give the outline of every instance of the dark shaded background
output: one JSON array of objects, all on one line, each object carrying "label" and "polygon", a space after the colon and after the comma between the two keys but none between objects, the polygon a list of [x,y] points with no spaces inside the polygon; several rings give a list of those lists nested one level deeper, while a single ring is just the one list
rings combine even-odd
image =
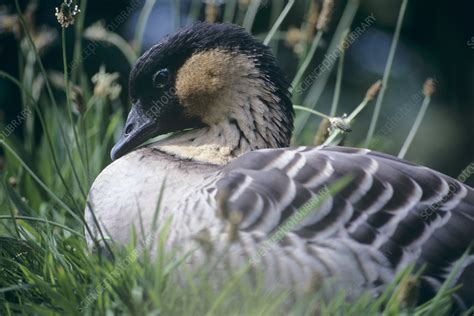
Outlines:
[{"label": "dark shaded background", "polygon": [[[439,87],[424,122],[406,158],[426,165],[455,177],[474,159],[474,91],[474,42],[472,46],[467,43],[474,40],[474,1],[410,0],[403,29],[383,107],[380,126],[415,94],[419,93],[426,77],[434,77],[439,81]],[[400,6],[402,0],[361,0],[361,6],[352,27],[358,26],[372,12],[376,18],[375,25],[367,30],[347,51],[340,108],[348,113],[359,103],[368,87],[382,76]],[[176,23],[172,0],[158,0],[149,21],[143,45],[145,49],[173,30]],[[100,65],[105,63],[108,72],[120,71],[122,85],[126,86],[129,69],[128,63],[116,48],[99,45],[96,54],[85,59],[85,68],[89,78],[98,71]],[[121,0],[89,1],[85,21],[86,27],[99,19],[109,23],[128,5],[129,1]],[[0,78],[0,118],[6,123],[17,116],[20,110],[20,97],[18,89],[12,84]],[[0,34],[0,68],[18,78],[18,43],[12,34]],[[386,151],[393,154],[397,153],[413,122],[416,111],[402,121],[387,138]],[[36,15],[36,25],[47,25],[61,31],[54,15],[54,9],[62,1],[40,1]],[[349,144],[360,145],[366,134],[372,113],[371,108],[362,113],[350,138]],[[290,79],[296,71],[296,56],[281,40],[278,59]],[[47,69],[62,70],[61,47],[58,38],[42,59]],[[299,25],[305,12],[303,1],[299,0],[282,26],[283,31],[291,25]],[[268,19],[272,1],[270,5],[261,9],[257,16],[253,31],[255,35],[268,30]],[[329,112],[335,77],[335,70],[318,105],[319,110]],[[133,36],[135,23],[141,8],[116,30],[128,40]],[[190,7],[189,1],[183,0],[181,4],[181,25],[191,22],[187,14]],[[338,5],[332,27],[333,31],[346,1],[337,1]],[[72,28],[68,31],[68,47],[72,55],[73,33]],[[14,11],[13,0],[0,0],[0,5],[6,5]],[[314,65],[321,61],[325,51],[321,48]],[[309,122],[316,126],[317,120]],[[330,33],[324,38],[329,41]],[[127,98],[124,88],[123,99]],[[468,183],[473,185],[472,176]]]}]

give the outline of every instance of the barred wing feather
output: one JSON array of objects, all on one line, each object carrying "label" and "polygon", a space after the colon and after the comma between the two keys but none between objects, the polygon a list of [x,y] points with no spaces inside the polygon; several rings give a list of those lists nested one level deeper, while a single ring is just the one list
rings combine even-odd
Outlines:
[{"label": "barred wing feather", "polygon": [[[257,232],[268,236],[275,231],[291,216],[326,189],[345,176],[351,177],[349,183],[332,196],[327,196],[315,211],[310,212],[290,229],[293,236],[297,236],[300,247],[317,243],[330,243],[335,240],[351,244],[346,248],[356,251],[367,246],[383,255],[388,261],[390,267],[395,273],[410,263],[426,267],[422,280],[421,300],[425,300],[435,293],[457,261],[466,251],[470,252],[457,282],[462,283],[472,281],[474,277],[474,252],[469,248],[474,238],[474,189],[435,171],[400,160],[394,157],[364,149],[336,147],[301,148],[259,150],[246,154],[235,160],[222,171],[224,175],[217,183],[217,199],[227,197],[225,217],[237,212],[241,218],[239,229],[244,232]],[[462,307],[474,305],[474,288],[468,284],[461,287],[455,298]],[[369,265],[361,261],[362,270]],[[356,260],[369,258],[355,255]]]}]

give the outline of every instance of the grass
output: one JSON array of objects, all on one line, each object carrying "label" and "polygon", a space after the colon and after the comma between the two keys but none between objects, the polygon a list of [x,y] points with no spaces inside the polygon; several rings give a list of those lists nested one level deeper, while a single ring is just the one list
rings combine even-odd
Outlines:
[{"label": "grass", "polygon": [[374,135],[380,113],[383,100],[390,75],[396,50],[398,44],[399,38],[405,15],[406,8],[408,4],[408,0],[403,0],[400,10],[395,31],[386,65],[383,76],[383,84],[380,92],[377,99],[374,111],[369,128],[365,144],[367,148],[370,144]]},{"label": "grass", "polygon": [[[158,249],[157,260],[151,260],[149,250],[137,251],[136,242],[121,249],[108,245],[114,254],[113,260],[98,253],[89,253],[83,234],[88,229],[83,220],[86,195],[91,182],[110,161],[109,151],[124,122],[123,104],[109,93],[110,84],[105,77],[98,77],[95,87],[90,86],[82,67],[83,61],[80,57],[83,35],[88,32],[83,26],[87,3],[83,0],[76,27],[62,29],[61,38],[64,71],[62,86],[53,86],[48,72],[44,67],[25,17],[20,15],[24,34],[20,48],[20,75],[18,79],[0,70],[0,77],[16,84],[22,93],[22,108],[34,109],[24,125],[24,141],[12,134],[0,142],[5,152],[5,161],[0,162],[2,189],[0,193],[0,315],[29,314],[52,315],[75,314],[96,315],[128,314],[135,315],[276,315],[313,315],[317,312],[323,315],[391,315],[406,314],[431,315],[435,309],[437,315],[449,314],[451,288],[446,285],[432,301],[416,308],[406,305],[400,294],[406,290],[414,271],[409,268],[401,273],[390,287],[376,299],[365,295],[353,303],[346,302],[344,291],[329,301],[323,300],[320,293],[311,293],[298,298],[289,306],[286,302],[292,298],[292,293],[281,291],[266,292],[259,283],[250,285],[243,270],[225,276],[218,288],[210,279],[211,270],[207,266],[190,272],[180,263],[184,259],[164,251],[163,246]],[[132,49],[118,34],[110,32],[109,42],[123,52],[131,63],[140,51],[145,26],[155,1],[147,1],[141,15]],[[230,1],[230,6],[224,10],[224,18],[229,21],[241,20],[249,30],[253,27],[260,1],[251,1],[247,8],[235,1]],[[311,47],[301,58],[302,63],[293,82],[300,83],[318,48],[323,33],[319,32],[311,41]],[[290,13],[295,1],[288,1],[276,18],[265,37],[265,42],[276,46],[274,37],[286,16]],[[74,59],[66,55],[65,36],[67,32],[75,32]],[[343,19],[340,35],[350,24],[358,6],[351,1],[347,15]],[[350,122],[369,103],[366,97],[348,118]],[[306,94],[312,95],[323,87],[318,79]],[[198,1],[194,1],[190,15],[196,17],[200,11]],[[294,106],[299,110],[314,114],[322,114],[306,107]],[[34,92],[34,82],[43,81],[43,88]],[[163,245],[167,236],[164,230],[160,235],[159,245]],[[337,129],[327,141],[334,142],[339,131]],[[36,126],[42,131],[40,138],[31,126]],[[79,60],[69,72],[70,60]],[[71,93],[73,88],[83,93],[75,96]],[[333,46],[340,42],[336,35]],[[305,126],[296,126],[301,131]],[[342,77],[342,69],[337,78]]]}]

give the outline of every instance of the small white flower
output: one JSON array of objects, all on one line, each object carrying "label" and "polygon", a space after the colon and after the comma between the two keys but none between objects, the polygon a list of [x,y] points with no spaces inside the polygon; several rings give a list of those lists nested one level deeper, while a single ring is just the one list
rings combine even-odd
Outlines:
[{"label": "small white flower", "polygon": [[119,97],[121,90],[121,85],[115,82],[119,77],[119,73],[115,72],[113,73],[105,73],[105,67],[101,65],[99,72],[94,75],[91,79],[94,84],[95,84],[94,89],[94,95],[104,97],[108,97],[111,101]]},{"label": "small white flower", "polygon": [[348,120],[345,118],[347,118],[347,114],[344,114],[340,117],[333,117],[329,119],[331,125],[328,129],[331,134],[335,129],[338,129],[344,132],[351,132],[352,130]]},{"label": "small white flower", "polygon": [[72,0],[64,0],[64,1],[60,6],[55,8],[55,15],[61,27],[66,28],[69,26],[74,24],[76,15],[80,12],[80,10],[77,5],[72,6]]}]

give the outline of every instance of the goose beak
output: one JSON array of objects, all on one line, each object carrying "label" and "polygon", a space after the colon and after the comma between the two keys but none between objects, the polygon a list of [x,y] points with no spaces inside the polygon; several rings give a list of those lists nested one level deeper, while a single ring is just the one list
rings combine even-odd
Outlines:
[{"label": "goose beak", "polygon": [[133,150],[133,149],[142,144],[149,139],[159,135],[159,130],[154,119],[146,115],[139,101],[133,105],[126,122],[122,135],[111,151],[111,157],[113,161],[125,155]]}]

